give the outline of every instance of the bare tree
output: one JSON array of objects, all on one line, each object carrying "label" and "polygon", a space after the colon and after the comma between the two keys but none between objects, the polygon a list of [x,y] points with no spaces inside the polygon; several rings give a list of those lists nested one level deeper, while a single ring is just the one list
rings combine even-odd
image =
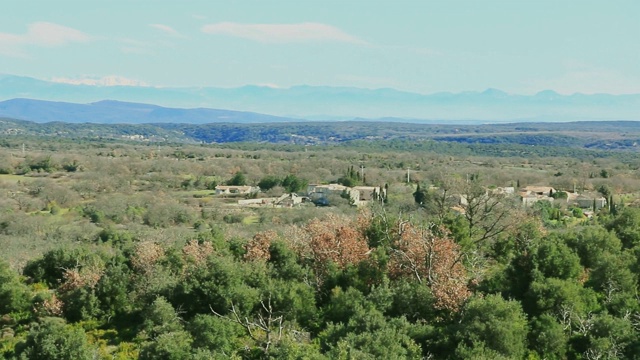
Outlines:
[{"label": "bare tree", "polygon": [[283,323],[284,319],[283,315],[276,316],[271,303],[271,294],[265,304],[264,300],[260,300],[261,308],[256,318],[250,319],[246,316],[241,316],[232,301],[230,311],[232,316],[226,316],[217,312],[210,307],[211,311],[217,316],[230,322],[236,323],[243,327],[247,332],[250,338],[256,342],[261,348],[265,354],[268,354],[271,346],[280,342],[282,338],[284,327]]},{"label": "bare tree", "polygon": [[477,181],[473,180],[463,184],[460,192],[461,200],[459,205],[468,227],[468,235],[471,241],[477,244],[483,243],[489,240],[493,240],[500,235],[508,230],[517,223],[517,209],[514,205],[514,199],[509,198],[508,196],[498,191],[489,190],[480,185]]}]

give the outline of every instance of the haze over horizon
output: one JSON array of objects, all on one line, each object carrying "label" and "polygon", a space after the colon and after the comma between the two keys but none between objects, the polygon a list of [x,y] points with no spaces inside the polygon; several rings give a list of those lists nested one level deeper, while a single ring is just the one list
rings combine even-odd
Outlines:
[{"label": "haze over horizon", "polygon": [[179,2],[129,1],[61,1],[27,0],[11,3],[11,10],[0,14],[0,68],[2,73],[68,84],[168,87],[201,87],[236,88],[248,85],[289,88],[301,85],[395,90],[420,94],[478,92],[496,88],[510,94],[531,95],[548,90],[563,94],[623,94],[640,93],[640,46],[636,40],[640,32],[640,3],[629,0],[607,2],[539,1],[535,2],[473,1],[378,1],[368,2],[308,1],[304,2],[274,1],[213,2],[196,0]]}]

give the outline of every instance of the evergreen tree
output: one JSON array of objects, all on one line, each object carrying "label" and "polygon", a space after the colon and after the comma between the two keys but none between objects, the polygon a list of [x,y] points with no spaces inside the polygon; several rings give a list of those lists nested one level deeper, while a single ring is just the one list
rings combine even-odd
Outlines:
[{"label": "evergreen tree", "polygon": [[67,325],[61,318],[45,318],[40,323],[32,325],[23,348],[17,352],[22,356],[18,358],[34,359],[79,360],[89,360],[94,358],[93,353],[94,352],[88,344],[87,337],[84,331],[80,328]]},{"label": "evergreen tree", "polygon": [[418,205],[422,205],[426,202],[427,198],[427,194],[425,190],[422,189],[419,183],[418,183],[415,191],[413,195],[415,201]]},{"label": "evergreen tree", "polygon": [[245,175],[241,172],[236,172],[232,178],[227,182],[227,185],[232,186],[245,186],[246,184],[246,179]]}]

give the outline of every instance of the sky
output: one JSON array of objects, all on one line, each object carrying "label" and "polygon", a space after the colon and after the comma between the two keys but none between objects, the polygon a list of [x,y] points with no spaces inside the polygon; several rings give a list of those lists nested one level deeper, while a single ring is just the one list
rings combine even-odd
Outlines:
[{"label": "sky", "polygon": [[493,87],[514,94],[532,94],[544,90],[553,90],[563,94],[582,93],[640,94],[640,0],[540,0],[394,1],[272,0],[152,0],[2,0],[3,10],[0,14],[0,73],[63,82],[109,85],[137,85],[167,87],[237,87],[247,85],[286,87],[300,85],[387,88],[420,93],[480,91]]}]

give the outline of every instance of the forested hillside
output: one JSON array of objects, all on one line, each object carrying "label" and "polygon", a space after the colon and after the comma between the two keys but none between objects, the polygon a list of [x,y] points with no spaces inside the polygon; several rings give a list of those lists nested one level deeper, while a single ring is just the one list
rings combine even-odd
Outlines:
[{"label": "forested hillside", "polygon": [[[531,144],[455,144],[443,151],[442,142],[360,141],[331,146],[268,145],[262,144],[206,145],[91,139],[76,141],[47,136],[6,135],[0,143],[0,349],[1,357],[11,359],[590,359],[636,358],[640,352],[640,303],[637,296],[640,261],[639,156],[634,152],[606,152],[569,147],[541,147],[567,151],[561,154],[523,156]],[[293,190],[305,195],[303,184],[337,183],[385,187],[387,196],[358,209],[340,195],[327,208],[305,203],[290,207],[241,206],[237,200],[278,196]],[[553,188],[551,196],[525,207],[517,191],[535,185]],[[215,194],[217,185],[255,185],[263,190],[249,194]],[[566,200],[573,194],[607,199],[605,206],[580,207]]]},{"label": "forested hillside", "polygon": [[470,145],[482,144],[535,146],[542,147],[599,150],[626,150],[637,151],[640,138],[640,122],[622,121],[551,123],[529,123],[462,125],[422,124],[399,122],[353,121],[241,123],[226,122],[222,123],[192,124],[181,123],[109,124],[57,122],[40,123],[4,118],[0,118],[0,135],[49,136],[77,140],[90,139],[148,142],[157,143],[234,143],[241,142],[310,145],[333,145],[361,141],[375,143],[381,140],[392,141],[423,142],[432,141]]}]

